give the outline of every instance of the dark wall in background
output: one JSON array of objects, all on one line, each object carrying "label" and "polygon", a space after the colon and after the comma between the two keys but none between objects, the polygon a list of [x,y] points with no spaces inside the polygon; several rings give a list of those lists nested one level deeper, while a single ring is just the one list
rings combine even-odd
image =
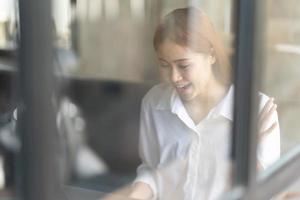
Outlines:
[{"label": "dark wall in background", "polygon": [[137,166],[140,162],[138,155],[138,142],[139,122],[140,106],[142,98],[146,93],[150,89],[151,85],[146,85],[134,83],[107,81],[91,80],[71,80],[67,91],[73,102],[79,106],[86,121],[86,129],[88,136],[88,142],[99,155],[104,159],[111,169],[117,172],[135,172]]}]

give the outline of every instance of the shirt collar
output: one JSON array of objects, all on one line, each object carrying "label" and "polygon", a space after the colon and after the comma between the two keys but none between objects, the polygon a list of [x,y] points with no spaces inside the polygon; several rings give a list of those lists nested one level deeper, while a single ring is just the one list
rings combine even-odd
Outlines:
[{"label": "shirt collar", "polygon": [[234,91],[234,87],[235,86],[231,85],[227,93],[223,99],[209,112],[208,117],[210,117],[214,118],[220,116],[220,115],[232,121],[233,121],[233,109]]},{"label": "shirt collar", "polygon": [[[161,110],[171,110],[171,112],[176,114],[177,113],[181,112],[184,108],[181,100],[177,93],[172,87],[172,86],[168,84],[169,85],[165,85],[166,89],[164,94],[160,96],[155,106],[156,109]],[[235,86],[231,85],[227,93],[223,99],[210,111],[207,117],[208,118],[214,118],[220,116],[220,115],[232,121],[233,119],[233,101],[234,95],[233,97],[234,91],[234,87]]]}]

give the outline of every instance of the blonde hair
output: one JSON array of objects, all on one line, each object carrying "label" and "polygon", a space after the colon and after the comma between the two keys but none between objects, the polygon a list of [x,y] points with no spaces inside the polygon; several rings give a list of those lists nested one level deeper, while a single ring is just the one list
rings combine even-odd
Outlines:
[{"label": "blonde hair", "polygon": [[214,56],[216,60],[214,70],[216,76],[222,83],[227,84],[231,82],[231,74],[232,68],[230,64],[229,59],[226,53],[225,54],[225,49],[209,18],[204,12],[197,8],[193,7],[184,8],[176,9],[171,12],[164,17],[162,21],[157,27],[154,35],[153,42],[155,50],[157,51],[160,45],[167,39],[171,40],[177,44],[188,48],[196,52],[203,53]]}]

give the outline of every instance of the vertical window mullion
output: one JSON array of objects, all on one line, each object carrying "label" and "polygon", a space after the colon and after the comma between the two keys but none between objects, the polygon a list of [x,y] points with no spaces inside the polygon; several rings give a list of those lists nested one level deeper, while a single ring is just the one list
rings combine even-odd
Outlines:
[{"label": "vertical window mullion", "polygon": [[55,149],[57,149],[55,118],[55,113],[53,109],[53,87],[54,83],[53,68],[52,30],[53,24],[51,18],[51,0],[26,0],[28,1],[19,0],[20,22],[20,47],[19,51],[20,87],[20,94],[22,103],[22,107],[18,107],[18,131],[20,134],[22,144],[21,153],[21,164],[20,168],[22,199],[29,200],[52,200],[57,198],[59,184],[58,179],[59,178],[56,154]]},{"label": "vertical window mullion", "polygon": [[253,105],[252,101],[255,93],[253,85],[254,63],[254,7],[254,2],[250,0],[241,0],[235,2],[236,10],[235,17],[236,21],[235,28],[236,33],[235,48],[235,54],[233,62],[235,67],[234,76],[235,93],[234,98],[234,113],[232,153],[234,178],[232,183],[236,186],[250,187],[256,176],[256,134],[252,134],[252,117],[254,113]]}]

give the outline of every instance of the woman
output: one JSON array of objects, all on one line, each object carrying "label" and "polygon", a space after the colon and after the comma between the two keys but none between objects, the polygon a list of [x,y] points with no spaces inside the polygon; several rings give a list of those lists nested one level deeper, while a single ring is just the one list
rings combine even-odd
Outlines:
[{"label": "woman", "polygon": [[[231,83],[231,68],[223,47],[208,17],[200,10],[196,8],[184,8],[174,10],[166,16],[157,28],[154,37],[154,46],[160,65],[160,70],[162,77],[166,78],[166,82],[155,86],[147,93],[142,102],[140,136],[140,154],[142,162],[137,171],[138,175],[134,183],[130,197],[141,199],[161,199],[165,200],[186,199],[216,199],[228,189],[230,165],[229,153],[230,149],[230,136],[232,120],[233,87]],[[258,152],[258,167],[265,167],[279,157],[280,152],[279,129],[275,104],[267,96],[260,94],[261,103],[260,128],[261,141]],[[272,150],[272,155],[267,154]]]}]

